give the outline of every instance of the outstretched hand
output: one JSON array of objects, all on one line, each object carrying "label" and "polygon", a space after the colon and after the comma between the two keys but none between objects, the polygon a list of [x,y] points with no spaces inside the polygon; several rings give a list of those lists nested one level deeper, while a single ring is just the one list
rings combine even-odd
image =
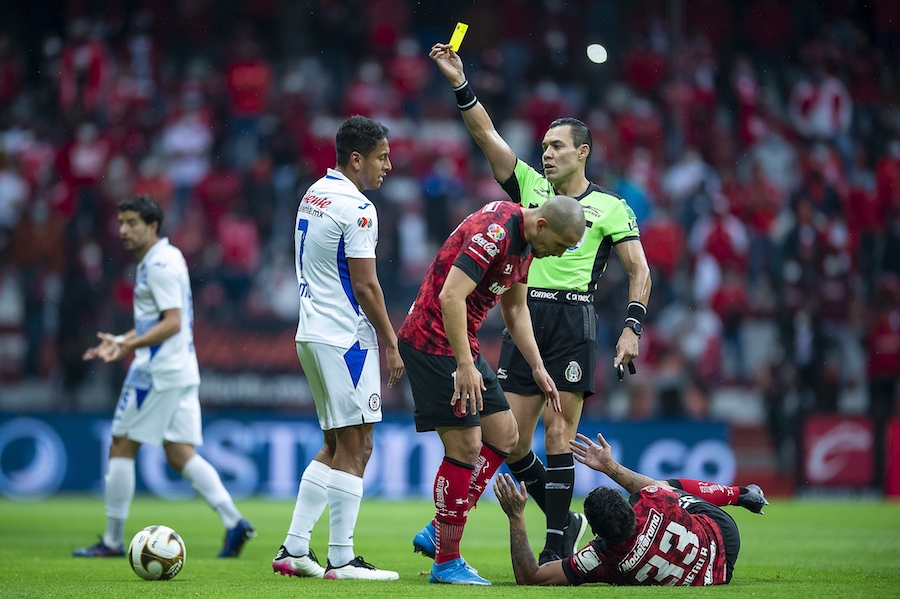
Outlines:
[{"label": "outstretched hand", "polygon": [[598,443],[594,443],[590,438],[580,433],[576,433],[576,439],[570,440],[570,447],[573,452],[573,457],[579,462],[586,465],[592,469],[601,472],[606,472],[608,467],[613,461],[611,449],[609,444],[599,432],[597,435]]},{"label": "outstretched hand", "polygon": [[83,360],[101,359],[105,362],[113,361],[112,356],[119,354],[116,349],[118,345],[115,340],[115,336],[109,333],[102,332],[98,332],[97,336],[101,341],[99,345],[90,348],[83,353]]},{"label": "outstretched hand", "polygon": [[494,492],[499,501],[502,508],[506,515],[511,518],[523,515],[527,499],[527,491],[524,483],[517,484],[511,475],[504,473],[497,476],[494,485]]}]

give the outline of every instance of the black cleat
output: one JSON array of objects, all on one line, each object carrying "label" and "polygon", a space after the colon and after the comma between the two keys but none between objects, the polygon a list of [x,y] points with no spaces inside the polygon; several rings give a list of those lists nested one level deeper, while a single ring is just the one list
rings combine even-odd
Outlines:
[{"label": "black cleat", "polygon": [[550,562],[557,561],[563,558],[554,551],[549,549],[545,549],[539,554],[538,565],[542,565]]},{"label": "black cleat", "polygon": [[754,513],[763,514],[763,507],[769,504],[765,497],[761,488],[755,484],[751,484],[741,488],[741,492],[739,496],[737,504],[745,508]]},{"label": "black cleat", "polygon": [[569,511],[568,522],[563,534],[562,555],[558,556],[557,559],[573,555],[579,548],[579,544],[587,529],[588,525],[586,517],[582,514]]}]

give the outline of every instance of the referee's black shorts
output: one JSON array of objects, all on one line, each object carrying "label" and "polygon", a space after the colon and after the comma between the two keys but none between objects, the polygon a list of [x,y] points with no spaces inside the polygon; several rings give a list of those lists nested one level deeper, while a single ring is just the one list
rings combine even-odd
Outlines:
[{"label": "referee's black shorts", "polygon": [[[410,383],[415,405],[414,418],[418,432],[433,431],[440,427],[462,426],[467,427],[480,426],[480,414],[467,413],[464,417],[457,417],[450,402],[455,387],[453,377],[457,367],[456,359],[452,356],[442,356],[423,353],[404,342],[398,340],[399,350],[405,365],[405,372]],[[488,388],[483,391],[483,408],[481,414],[490,414],[509,410],[510,408],[495,374],[480,354],[475,359],[475,366],[483,376],[484,385]]]},{"label": "referee's black shorts", "polygon": [[[560,391],[582,393],[585,398],[595,393],[594,376],[598,352],[597,343],[597,319],[591,296],[587,294],[577,294],[586,301],[566,301],[565,295],[573,292],[556,291],[556,300],[540,300],[532,299],[534,288],[529,288],[528,306],[530,311],[535,336],[545,367]],[[541,395],[542,391],[534,380],[531,368],[515,345],[507,330],[504,330],[497,374],[504,391],[524,395]]]}]

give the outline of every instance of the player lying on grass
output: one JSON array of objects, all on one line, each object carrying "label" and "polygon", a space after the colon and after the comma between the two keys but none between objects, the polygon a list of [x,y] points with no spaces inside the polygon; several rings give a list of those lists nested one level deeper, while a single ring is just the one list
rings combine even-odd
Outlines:
[{"label": "player lying on grass", "polygon": [[578,585],[590,582],[600,582],[619,585],[703,586],[730,582],[740,547],[739,531],[733,519],[717,506],[737,504],[759,514],[768,502],[759,486],[732,487],[688,479],[656,480],[630,470],[615,461],[606,440],[598,433],[598,445],[581,433],[570,443],[576,460],[608,476],[632,494],[629,501],[616,489],[599,487],[590,492],[584,503],[584,514],[596,538],[571,557],[538,565],[527,538],[524,515],[527,493],[523,483],[517,487],[511,475],[504,474],[495,481],[494,490],[510,522],[510,551],[516,582],[521,585]]}]

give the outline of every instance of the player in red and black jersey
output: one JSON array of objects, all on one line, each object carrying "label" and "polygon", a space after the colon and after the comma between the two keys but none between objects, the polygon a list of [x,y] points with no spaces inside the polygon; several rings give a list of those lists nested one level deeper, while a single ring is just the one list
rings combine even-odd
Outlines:
[{"label": "player in red and black jersey", "polygon": [[512,562],[517,583],[524,585],[577,585],[594,582],[622,585],[703,586],[730,582],[740,548],[739,531],[733,519],[717,506],[737,504],[759,514],[768,503],[758,485],[733,487],[687,479],[656,480],[627,469],[612,458],[609,443],[598,433],[598,444],[580,433],[570,444],[576,460],[608,476],[632,494],[629,501],[617,490],[607,487],[599,487],[590,492],[584,503],[584,514],[596,538],[572,556],[538,565],[528,542],[524,519],[524,509],[527,498],[524,483],[517,487],[510,475],[499,477],[493,489],[510,521],[510,541]]},{"label": "player in red and black jersey", "polygon": [[525,278],[532,258],[557,257],[580,241],[585,229],[584,211],[575,199],[558,195],[538,208],[525,208],[510,202],[492,202],[466,218],[447,239],[434,260],[405,321],[398,332],[401,354],[407,369],[415,404],[415,419],[418,432],[437,430],[446,453],[435,480],[436,518],[416,537],[415,548],[436,558],[430,581],[438,583],[480,585],[491,584],[470,568],[460,556],[459,545],[468,513],[518,440],[517,426],[495,374],[480,354],[476,335],[491,307],[500,302],[502,316],[511,335],[531,366],[535,381],[545,393],[550,407],[559,411],[559,397],[555,384],[545,369],[535,341],[526,298]]}]

